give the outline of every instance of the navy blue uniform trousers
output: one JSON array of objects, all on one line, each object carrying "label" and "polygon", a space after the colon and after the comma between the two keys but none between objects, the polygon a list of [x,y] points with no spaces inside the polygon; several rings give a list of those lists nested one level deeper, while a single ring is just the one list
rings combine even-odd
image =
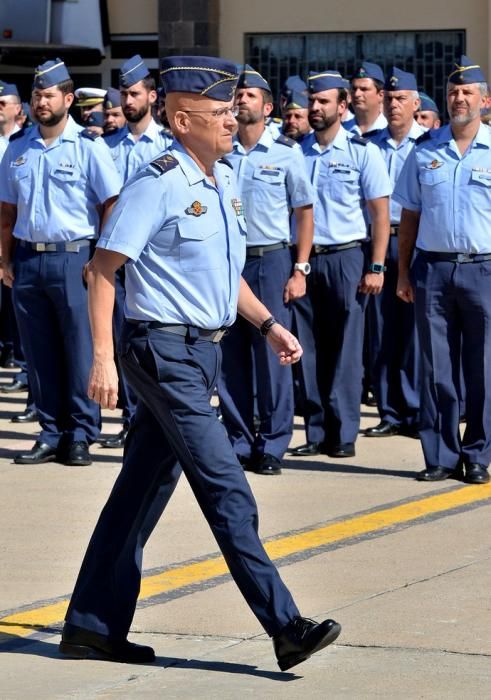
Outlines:
[{"label": "navy blue uniform trousers", "polygon": [[317,352],[317,369],[318,385],[324,411],[325,445],[334,447],[340,444],[355,442],[359,431],[363,367],[362,359],[363,349],[365,295],[357,291],[364,272],[364,255],[361,246],[337,252],[318,254],[311,258],[312,270],[310,284]]},{"label": "navy blue uniform trousers", "polygon": [[[450,470],[455,469],[461,460],[467,463],[477,463],[487,466],[491,460],[491,261],[459,264],[436,260],[418,251],[411,269],[412,280],[415,287],[415,308],[422,358],[422,380],[420,433],[426,466],[430,468],[440,466]],[[466,428],[461,439],[459,429],[461,368],[466,392]]]},{"label": "navy blue uniform trousers", "polygon": [[67,621],[87,629],[118,638],[126,637],[132,620],[140,587],[143,548],[174,490],[182,468],[223,554],[232,575],[247,602],[268,634],[276,635],[298,612],[291,596],[265,552],[258,536],[258,517],[256,504],[243,471],[236,458],[225,431],[209,402],[220,367],[220,346],[209,341],[174,335],[161,330],[149,329],[146,323],[136,325],[126,324],[121,347],[123,369],[138,398],[137,410],[126,442],[122,470],[101,515],[87,550],[66,617]]},{"label": "navy blue uniform trousers", "polygon": [[28,367],[30,387],[38,413],[41,427],[40,440],[56,449],[61,438],[67,444],[77,441],[95,442],[99,434],[101,421],[99,406],[87,398],[87,389],[92,359],[92,346],[87,303],[87,292],[82,283],[83,266],[89,260],[91,247],[87,246],[77,252],[39,252],[17,245],[14,257],[14,272],[13,299],[19,332]]},{"label": "navy blue uniform trousers", "polygon": [[[223,363],[218,385],[218,390],[223,420],[236,454],[245,457],[259,457],[266,452],[281,460],[292,438],[294,410],[291,367],[282,367],[264,337],[245,319],[238,317],[223,341]],[[290,251],[286,248],[269,252],[263,256],[247,258],[243,272],[243,276],[255,294],[283,326],[289,329],[291,325],[291,308],[283,302],[283,292],[292,270]],[[254,423],[255,401],[254,388],[256,392],[257,410],[260,424],[256,434]]]},{"label": "navy blue uniform trousers", "polygon": [[374,296],[367,308],[367,315],[369,323],[370,355],[372,359],[372,382],[380,418],[392,424],[416,428],[418,424],[420,392],[420,354],[415,322],[414,306],[402,301],[396,296],[398,272],[398,240],[396,235],[391,235],[385,263],[387,268],[384,277],[384,285],[381,294]]}]

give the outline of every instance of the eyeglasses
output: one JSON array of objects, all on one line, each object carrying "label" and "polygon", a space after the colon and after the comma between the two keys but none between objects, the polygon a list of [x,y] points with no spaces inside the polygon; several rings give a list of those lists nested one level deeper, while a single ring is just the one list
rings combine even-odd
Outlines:
[{"label": "eyeglasses", "polygon": [[225,107],[213,110],[179,110],[188,113],[192,113],[209,114],[215,118],[219,118],[228,116],[237,117],[239,112],[239,108],[234,106],[235,107]]}]

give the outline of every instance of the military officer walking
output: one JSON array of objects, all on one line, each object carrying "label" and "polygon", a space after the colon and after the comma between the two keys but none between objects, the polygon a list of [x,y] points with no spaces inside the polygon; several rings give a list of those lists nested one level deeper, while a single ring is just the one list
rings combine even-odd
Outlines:
[{"label": "military officer walking", "polygon": [[121,349],[124,369],[139,398],[136,415],[127,440],[122,471],[96,526],[69,607],[59,649],[64,655],[81,658],[94,657],[130,662],[149,662],[155,658],[153,649],[128,642],[127,637],[139,593],[143,547],[176,485],[182,467],[239,588],[267,633],[272,636],[280,669],[288,669],[336,639],[341,627],[331,619],[318,624],[300,617],[294,601],[265,552],[257,535],[257,510],[251,490],[210,400],[220,367],[220,338],[239,312],[265,334],[278,360],[287,367],[302,355],[297,339],[271,317],[270,311],[254,296],[241,275],[245,254],[245,224],[232,169],[219,158],[232,149],[232,134],[236,127],[232,98],[237,79],[236,64],[210,57],[175,57],[162,61],[162,78],[166,92],[166,111],[176,140],[170,149],[127,182],[88,269],[89,299],[95,354],[88,393],[105,407],[115,408],[117,397],[117,375],[113,358],[112,312],[115,270],[128,259],[125,327]]}]

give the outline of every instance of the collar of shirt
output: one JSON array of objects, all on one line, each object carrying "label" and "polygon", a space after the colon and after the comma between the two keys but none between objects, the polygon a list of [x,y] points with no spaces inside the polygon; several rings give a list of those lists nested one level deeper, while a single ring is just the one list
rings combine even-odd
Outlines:
[{"label": "collar of shirt", "polygon": [[306,137],[305,142],[305,152],[312,150],[322,155],[330,152],[334,148],[341,150],[347,150],[347,143],[349,139],[348,133],[344,128],[340,127],[332,142],[325,148],[322,149],[315,136],[315,132],[313,132]]},{"label": "collar of shirt", "polygon": [[[383,141],[395,146],[397,148],[401,147],[408,140],[414,141],[422,135],[426,130],[422,127],[414,120],[413,121],[409,131],[404,138],[399,144],[395,144],[394,140],[392,138],[389,128],[389,126],[385,127],[378,138],[380,139],[380,143]],[[374,143],[377,143],[377,137],[375,137]]]},{"label": "collar of shirt", "polygon": [[[481,123],[477,133],[472,144],[472,148],[478,147],[491,148],[491,129],[486,125]],[[450,125],[449,124],[432,132],[432,141],[439,145],[452,143],[454,140]]]},{"label": "collar of shirt", "polygon": [[[155,141],[158,135],[161,128],[164,128],[158,125],[153,118],[152,118],[144,132],[140,135],[138,141],[143,140],[149,141],[151,142]],[[130,140],[133,144],[138,142],[134,140],[133,136],[130,131],[127,124],[122,128],[126,129],[122,140],[126,139]]]},{"label": "collar of shirt", "polygon": [[169,153],[177,159],[186,178],[189,184],[190,185],[194,185],[201,181],[206,179],[205,173],[202,171],[194,160],[188,153],[184,147],[175,139]]},{"label": "collar of shirt", "polygon": [[[371,126],[365,131],[370,132],[379,129],[384,129],[387,125],[387,120],[384,114],[381,112]],[[356,117],[352,118],[354,119],[344,122],[345,129],[356,134],[363,136],[359,127],[356,121]]]},{"label": "collar of shirt", "polygon": [[265,127],[264,131],[256,144],[248,151],[245,150],[240,141],[237,134],[234,138],[233,147],[236,152],[246,155],[252,151],[258,148],[266,151],[270,149],[275,140],[271,130]]},{"label": "collar of shirt", "polygon": [[[69,115],[64,131],[60,135],[51,145],[52,146],[62,141],[68,141],[75,142],[78,134],[83,128],[75,122],[73,118]],[[39,125],[37,124],[27,131],[29,140],[35,140],[41,142],[44,146],[44,140],[39,129]]]}]

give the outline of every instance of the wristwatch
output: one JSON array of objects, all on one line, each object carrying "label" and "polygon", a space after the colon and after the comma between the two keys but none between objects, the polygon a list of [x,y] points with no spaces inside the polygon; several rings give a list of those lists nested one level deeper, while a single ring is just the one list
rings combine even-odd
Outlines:
[{"label": "wristwatch", "polygon": [[295,271],[298,271],[302,272],[305,276],[309,275],[311,271],[311,267],[310,263],[306,262],[302,262],[304,263],[295,263],[294,268]]},{"label": "wristwatch", "polygon": [[380,274],[386,271],[387,269],[385,265],[378,263],[371,263],[368,268],[369,272]]}]

